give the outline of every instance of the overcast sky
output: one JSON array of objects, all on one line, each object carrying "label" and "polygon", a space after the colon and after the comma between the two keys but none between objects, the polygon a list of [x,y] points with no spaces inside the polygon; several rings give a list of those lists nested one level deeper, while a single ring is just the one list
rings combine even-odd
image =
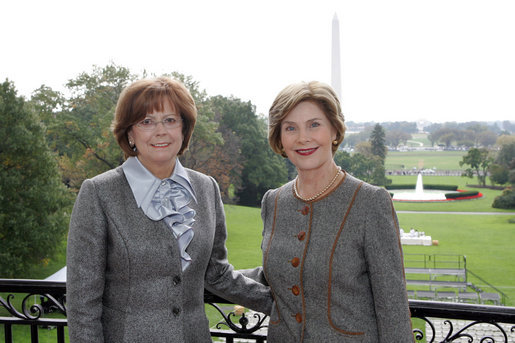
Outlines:
[{"label": "overcast sky", "polygon": [[12,80],[21,95],[28,96],[42,84],[64,92],[66,82],[82,72],[90,72],[93,65],[104,66],[113,62],[141,75],[143,71],[159,74],[175,71],[192,76],[209,95],[233,96],[256,105],[258,113],[266,114],[275,96],[283,87],[292,82],[316,80],[331,83],[331,24],[335,14],[339,17],[342,74],[342,101],[344,114],[349,121],[414,121],[422,118],[435,122],[452,121],[515,120],[515,1],[511,0],[359,0],[227,1],[219,0],[147,1],[117,0],[62,1],[48,0],[3,1],[0,5],[0,81]]}]

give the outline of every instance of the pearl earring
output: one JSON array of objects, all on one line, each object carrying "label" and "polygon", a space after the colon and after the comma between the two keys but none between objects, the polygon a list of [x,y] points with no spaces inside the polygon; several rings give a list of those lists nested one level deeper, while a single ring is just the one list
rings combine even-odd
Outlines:
[{"label": "pearl earring", "polygon": [[135,152],[137,151],[137,149],[133,140],[131,139],[133,138],[129,138],[129,145],[131,149]]}]

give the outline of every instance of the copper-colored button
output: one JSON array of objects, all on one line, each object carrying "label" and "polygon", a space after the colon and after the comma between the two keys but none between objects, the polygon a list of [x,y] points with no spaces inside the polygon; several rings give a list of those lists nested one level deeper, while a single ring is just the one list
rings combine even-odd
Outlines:
[{"label": "copper-colored button", "polygon": [[305,239],[306,233],[303,231],[301,231],[297,236],[298,240],[303,241]]},{"label": "copper-colored button", "polygon": [[296,285],[294,285],[291,289],[292,293],[296,296],[298,296],[300,294],[300,290],[298,286]]},{"label": "copper-colored button", "polygon": [[302,315],[299,313],[298,312],[295,316],[296,321],[299,323],[303,322],[302,321]]},{"label": "copper-colored button", "polygon": [[299,263],[300,263],[300,259],[297,257],[294,258],[290,261],[293,267],[298,267]]},{"label": "copper-colored button", "polygon": [[309,212],[309,208],[308,206],[304,206],[301,211],[301,212],[303,215],[307,215]]}]

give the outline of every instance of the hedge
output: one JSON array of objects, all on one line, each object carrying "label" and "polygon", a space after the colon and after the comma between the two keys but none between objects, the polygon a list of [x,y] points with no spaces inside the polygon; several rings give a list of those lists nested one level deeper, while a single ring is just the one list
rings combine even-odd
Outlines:
[{"label": "hedge", "polygon": [[[437,190],[456,191],[459,187],[455,185],[450,185],[428,184],[424,184],[423,188],[429,190]],[[391,190],[395,189],[396,190],[403,190],[410,189],[412,190],[416,188],[416,184],[402,184],[398,185],[389,185],[385,186],[386,189]]]},{"label": "hedge", "polygon": [[477,191],[463,191],[465,192],[453,193],[446,193],[445,195],[446,199],[454,199],[468,197],[476,196],[480,193]]}]

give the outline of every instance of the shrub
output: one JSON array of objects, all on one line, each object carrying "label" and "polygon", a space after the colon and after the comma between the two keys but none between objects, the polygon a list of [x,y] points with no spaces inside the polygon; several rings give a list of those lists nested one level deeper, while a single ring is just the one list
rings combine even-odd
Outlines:
[{"label": "shrub", "polygon": [[389,190],[390,189],[415,189],[415,184],[401,184],[399,185],[386,185],[385,188]]},{"label": "shrub", "polygon": [[433,190],[440,190],[455,191],[459,188],[458,187],[457,185],[451,185],[427,184],[429,185],[424,185],[424,189]]},{"label": "shrub", "polygon": [[511,209],[515,208],[515,193],[512,189],[508,188],[503,191],[502,195],[496,197],[492,203],[492,207],[497,208],[507,209]]}]

